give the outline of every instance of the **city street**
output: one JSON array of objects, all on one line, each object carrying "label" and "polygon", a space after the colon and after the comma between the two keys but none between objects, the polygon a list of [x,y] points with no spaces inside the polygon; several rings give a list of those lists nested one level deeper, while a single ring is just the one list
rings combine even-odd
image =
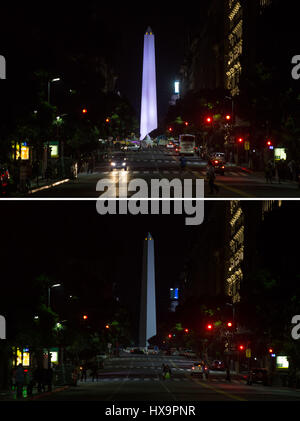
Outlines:
[{"label": "city street", "polygon": [[[225,372],[210,372],[209,381],[191,377],[191,368],[193,361],[189,361],[184,357],[168,357],[157,355],[132,355],[128,354],[120,357],[107,360],[98,380],[93,382],[90,377],[85,381],[79,381],[77,387],[71,387],[66,390],[44,396],[40,395],[39,400],[48,401],[85,401],[92,400],[109,402],[130,401],[158,402],[163,401],[173,402],[182,401],[290,401],[300,400],[300,391],[273,386],[269,387],[258,385],[248,386],[241,376],[233,374],[231,383],[225,381]],[[162,363],[169,364],[172,371],[172,378],[168,380],[162,380],[160,375]]]},{"label": "city street", "polygon": [[[205,181],[205,197],[230,198],[234,197],[243,198],[296,198],[300,197],[300,190],[296,182],[285,181],[280,184],[275,178],[272,184],[266,182],[264,174],[251,171],[246,168],[227,164],[224,176],[217,174],[216,180],[216,184],[219,188],[219,192],[211,194],[207,181]],[[153,179],[160,179],[164,178],[170,180],[175,178],[184,179],[206,179],[207,166],[207,162],[195,157],[187,158],[187,168],[181,172],[180,163],[180,157],[165,149],[161,148],[159,149],[152,149],[126,153],[128,168],[126,174],[128,183],[133,179],[138,178],[146,180],[148,184]],[[107,178],[111,179],[118,183],[118,172],[124,177],[124,171],[117,170],[111,171],[109,162],[104,162],[95,166],[94,173],[80,173],[77,180],[72,180],[50,188],[33,188],[32,193],[28,195],[33,198],[40,197],[46,198],[61,197],[71,198],[88,197],[98,197],[101,195],[96,190],[96,185],[99,180]]]}]

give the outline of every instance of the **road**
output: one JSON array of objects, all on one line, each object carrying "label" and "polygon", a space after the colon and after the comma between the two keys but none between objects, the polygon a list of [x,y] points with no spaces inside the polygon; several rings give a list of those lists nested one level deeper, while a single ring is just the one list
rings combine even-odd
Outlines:
[{"label": "road", "polygon": [[[121,177],[127,176],[127,183],[134,179],[144,179],[149,186],[152,179],[160,179],[164,178],[170,180],[175,179],[186,180],[190,180],[205,179],[207,162],[201,160],[195,157],[188,158],[187,167],[185,171],[181,171],[179,157],[172,152],[160,148],[126,153],[129,169],[125,172],[116,170],[110,171],[109,163],[105,162],[96,166],[93,174],[80,173],[77,180],[68,182],[48,189],[44,189],[36,191],[28,196],[35,198],[51,198],[55,197],[62,198],[96,198],[101,195],[96,190],[97,182],[102,179],[109,179],[118,186],[119,178],[119,172]],[[280,199],[289,198],[300,198],[300,190],[295,182],[286,181],[279,184],[276,180],[271,184],[266,182],[263,174],[250,171],[245,168],[233,166],[227,166],[225,176],[217,175],[216,182],[219,188],[219,192],[211,194],[208,184],[205,180],[205,189],[204,194],[206,198],[276,198]]]},{"label": "road", "polygon": [[[127,355],[107,360],[98,380],[93,382],[89,377],[86,381],[79,381],[77,386],[70,387],[66,390],[40,397],[39,400],[46,401],[80,401],[127,402],[131,401],[150,402],[171,402],[175,405],[179,402],[232,401],[293,401],[300,400],[300,391],[284,388],[255,385],[249,386],[241,379],[237,375],[233,375],[230,383],[225,381],[225,372],[211,372],[208,380],[191,377],[191,368],[192,362],[183,357],[168,357],[157,355]],[[168,380],[162,380],[160,375],[162,363],[169,364],[172,370],[172,378]]]}]

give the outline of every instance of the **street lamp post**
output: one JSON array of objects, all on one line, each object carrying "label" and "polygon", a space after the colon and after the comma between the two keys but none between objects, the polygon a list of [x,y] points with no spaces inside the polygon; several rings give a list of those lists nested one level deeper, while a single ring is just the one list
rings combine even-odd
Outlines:
[{"label": "street lamp post", "polygon": [[55,79],[48,80],[48,102],[50,105],[50,96],[51,84],[52,82],[56,82],[60,81],[60,78],[53,78]]},{"label": "street lamp post", "polygon": [[55,284],[48,287],[48,306],[49,310],[51,308],[50,303],[51,288],[59,287],[62,285],[59,283],[57,284]]}]

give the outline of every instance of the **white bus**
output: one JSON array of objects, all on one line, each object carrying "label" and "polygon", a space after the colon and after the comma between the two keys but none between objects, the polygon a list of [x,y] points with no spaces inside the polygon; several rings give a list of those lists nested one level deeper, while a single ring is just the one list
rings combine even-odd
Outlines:
[{"label": "white bus", "polygon": [[179,137],[180,155],[194,155],[195,151],[195,136],[193,135],[183,134],[185,135],[180,135]]}]

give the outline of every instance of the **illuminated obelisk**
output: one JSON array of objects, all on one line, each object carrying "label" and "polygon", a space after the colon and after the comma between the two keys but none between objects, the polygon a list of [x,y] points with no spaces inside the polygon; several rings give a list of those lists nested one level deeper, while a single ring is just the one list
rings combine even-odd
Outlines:
[{"label": "illuminated obelisk", "polygon": [[143,259],[142,284],[141,289],[140,325],[139,328],[139,348],[145,348],[149,346],[148,340],[152,337],[156,335],[156,303],[155,280],[155,270],[154,247],[154,241],[150,232],[144,242]]},{"label": "illuminated obelisk", "polygon": [[156,72],[155,49],[155,37],[150,27],[149,26],[146,33],[144,36],[143,70],[142,81],[141,117],[140,118],[140,139],[142,140],[150,133],[157,128],[158,124],[157,119],[157,104],[156,81]]}]

